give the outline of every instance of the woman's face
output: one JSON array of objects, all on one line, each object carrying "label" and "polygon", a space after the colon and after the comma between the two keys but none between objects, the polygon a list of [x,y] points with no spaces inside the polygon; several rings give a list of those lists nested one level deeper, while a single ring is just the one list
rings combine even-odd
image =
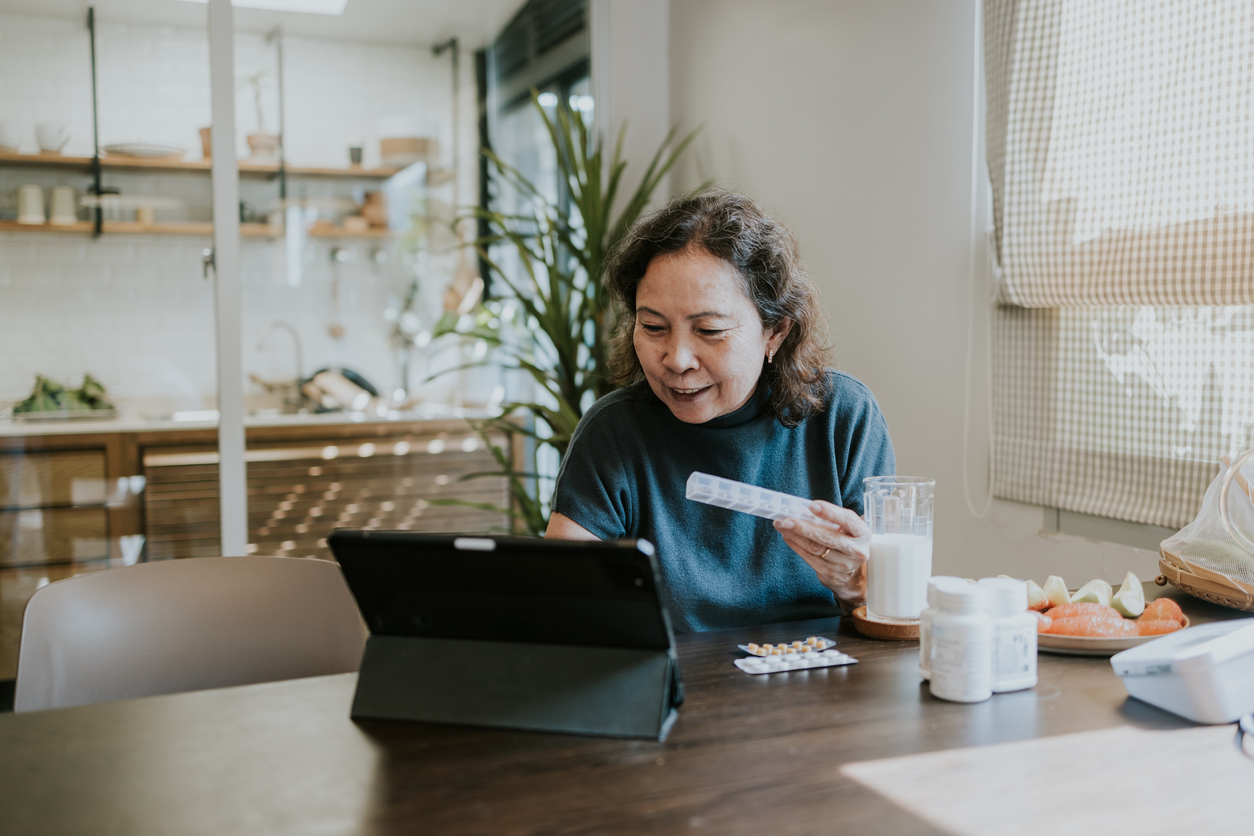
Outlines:
[{"label": "woman's face", "polygon": [[791,324],[787,322],[774,332],[766,332],[755,307],[742,288],[742,282],[733,265],[696,247],[654,258],[637,288],[634,347],[651,388],[681,422],[699,424],[739,409],[754,394],[768,350],[778,349]]}]

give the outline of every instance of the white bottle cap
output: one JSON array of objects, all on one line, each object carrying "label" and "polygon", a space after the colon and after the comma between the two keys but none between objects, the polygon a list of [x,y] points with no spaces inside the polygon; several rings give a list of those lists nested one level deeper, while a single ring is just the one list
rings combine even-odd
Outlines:
[{"label": "white bottle cap", "polygon": [[955,576],[948,576],[938,575],[930,578],[927,587],[927,605],[930,607],[936,607],[936,590],[951,583],[957,583],[966,584],[970,582],[966,579]]},{"label": "white bottle cap", "polygon": [[993,618],[1016,615],[1027,610],[1028,606],[1027,588],[1024,581],[1005,578],[988,577],[979,579],[978,584],[986,589],[988,611]]},{"label": "white bottle cap", "polygon": [[938,608],[942,611],[955,614],[964,614],[980,612],[986,608],[987,594],[985,588],[973,583],[963,582],[938,586],[936,594]]}]

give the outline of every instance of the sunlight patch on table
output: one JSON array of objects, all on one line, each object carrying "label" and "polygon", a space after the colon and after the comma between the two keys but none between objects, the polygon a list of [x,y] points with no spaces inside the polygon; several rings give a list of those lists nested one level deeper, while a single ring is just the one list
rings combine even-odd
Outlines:
[{"label": "sunlight patch on table", "polygon": [[930,823],[959,836],[1058,836],[1062,834],[1187,834],[1192,833],[1249,835],[1254,819],[1254,761],[1242,755],[1235,745],[1235,729],[1232,725],[1154,732],[1129,726],[1035,740],[848,764],[841,772]]}]

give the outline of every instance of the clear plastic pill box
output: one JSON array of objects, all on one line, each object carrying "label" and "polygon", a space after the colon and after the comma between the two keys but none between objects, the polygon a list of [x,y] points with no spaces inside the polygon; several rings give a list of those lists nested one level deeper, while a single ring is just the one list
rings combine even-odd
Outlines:
[{"label": "clear plastic pill box", "polygon": [[686,484],[686,499],[770,519],[796,518],[812,521],[820,520],[809,509],[811,500],[699,472],[694,470]]}]

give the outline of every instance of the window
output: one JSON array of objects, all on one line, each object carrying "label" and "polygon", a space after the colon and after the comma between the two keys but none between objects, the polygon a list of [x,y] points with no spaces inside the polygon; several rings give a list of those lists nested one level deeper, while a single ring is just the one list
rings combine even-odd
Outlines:
[{"label": "window", "polygon": [[1178,529],[1192,519],[1221,457],[1250,447],[1254,413],[1254,6],[1250,0],[1107,2],[1103,0],[985,0],[985,36],[988,158],[994,198],[993,249],[999,302],[994,315],[994,493],[1002,498]]}]

